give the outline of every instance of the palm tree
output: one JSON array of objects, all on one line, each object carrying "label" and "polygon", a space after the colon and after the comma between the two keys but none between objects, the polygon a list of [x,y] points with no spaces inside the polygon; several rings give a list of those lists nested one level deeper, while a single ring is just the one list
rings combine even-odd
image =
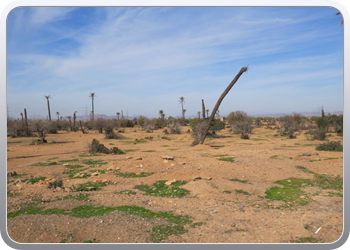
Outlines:
[{"label": "palm tree", "polygon": [[51,120],[50,105],[49,104],[49,98],[51,98],[49,94],[48,96],[43,96],[47,99],[48,111],[48,116],[50,122]]},{"label": "palm tree", "polygon": [[163,110],[159,110],[159,114],[162,120],[164,120],[165,116],[165,115]]},{"label": "palm tree", "polygon": [[120,113],[118,112],[116,114],[117,116],[118,121],[119,119]]},{"label": "palm tree", "polygon": [[76,128],[75,124],[76,120],[76,115],[77,111],[75,111],[73,115],[73,129],[76,133]]},{"label": "palm tree", "polygon": [[184,121],[185,118],[185,114],[184,116],[185,111],[184,113],[183,103],[185,102],[184,99],[185,101],[184,97],[180,97],[179,100],[180,104],[181,102],[182,108],[182,118]]},{"label": "palm tree", "polygon": [[94,92],[90,93],[90,96],[89,96],[92,100],[92,115],[91,118],[93,122],[94,120],[94,99],[96,96]]},{"label": "palm tree", "polygon": [[67,117],[69,121],[71,130],[72,130],[71,117],[72,116],[67,116]]},{"label": "palm tree", "polygon": [[201,112],[199,110],[197,113],[198,115],[199,120],[200,118],[200,116]]},{"label": "palm tree", "polygon": [[22,124],[24,124],[24,122],[23,113],[21,112],[20,114],[22,118]]},{"label": "palm tree", "polygon": [[206,109],[207,117],[209,117],[208,113],[209,111],[209,109]]},{"label": "palm tree", "polygon": [[[343,25],[343,17],[340,23],[340,25]],[[341,15],[341,12],[339,12],[335,15]]]},{"label": "palm tree", "polygon": [[56,112],[56,114],[59,122],[59,112]]},{"label": "palm tree", "polygon": [[185,114],[187,110],[185,109],[183,109],[183,119],[185,119]]}]

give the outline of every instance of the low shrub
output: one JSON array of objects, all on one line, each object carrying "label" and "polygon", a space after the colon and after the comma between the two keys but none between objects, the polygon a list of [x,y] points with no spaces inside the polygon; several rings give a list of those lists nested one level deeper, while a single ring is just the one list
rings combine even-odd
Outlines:
[{"label": "low shrub", "polygon": [[339,142],[341,141],[336,142],[332,141],[334,142],[328,142],[320,144],[316,147],[316,150],[323,151],[332,151],[341,152],[343,151],[343,147],[341,143]]}]

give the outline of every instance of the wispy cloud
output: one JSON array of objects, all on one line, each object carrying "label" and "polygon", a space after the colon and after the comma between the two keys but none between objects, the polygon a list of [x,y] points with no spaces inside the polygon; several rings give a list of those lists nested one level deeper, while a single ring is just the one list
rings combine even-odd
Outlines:
[{"label": "wispy cloud", "polygon": [[[33,95],[40,90],[46,92],[54,92],[58,95],[65,95],[65,89],[69,86],[71,91],[99,92],[99,97],[118,95],[116,106],[129,106],[135,114],[140,106],[145,104],[138,100],[126,104],[132,95],[136,99],[143,95],[145,99],[156,104],[147,104],[149,108],[166,106],[170,112],[177,112],[178,106],[165,103],[172,98],[176,102],[178,95],[209,99],[213,93],[219,93],[229,82],[240,68],[249,64],[251,70],[236,89],[237,92],[250,90],[269,91],[276,95],[285,88],[298,89],[316,88],[318,86],[341,85],[342,73],[342,31],[331,26],[337,22],[331,8],[289,8],[101,8],[53,8],[21,8],[10,16],[8,39],[8,96],[15,99],[18,92],[24,91]],[[105,113],[114,112],[105,105]],[[80,106],[84,105],[90,100],[86,99]],[[283,84],[282,88],[275,87]],[[24,29],[28,33],[21,33]],[[249,102],[259,101],[255,99]],[[311,100],[309,106],[313,105]]]}]

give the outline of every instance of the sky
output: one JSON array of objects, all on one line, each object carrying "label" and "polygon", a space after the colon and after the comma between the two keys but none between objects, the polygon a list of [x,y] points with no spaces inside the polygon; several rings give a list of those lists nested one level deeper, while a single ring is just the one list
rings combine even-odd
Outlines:
[{"label": "sky", "polygon": [[149,117],[159,117],[159,110],[164,110],[165,116],[181,117],[180,96],[185,98],[186,117],[195,117],[202,108],[202,98],[210,113],[221,94],[243,66],[250,69],[242,75],[220,105],[220,115],[225,116],[234,111],[240,110],[252,115],[259,115],[279,113],[318,112],[322,106],[327,112],[343,111],[343,26],[340,26],[341,16],[336,15],[337,10],[329,7],[117,7],[19,7],[9,13],[7,21],[7,103],[9,116],[19,118],[25,107],[30,118],[46,118],[48,114],[46,96],[50,95],[51,118],[57,117],[56,112],[63,117],[72,116],[76,110],[78,116],[89,114],[92,108],[90,93],[95,93],[94,104],[96,116],[103,114],[115,117],[117,112],[133,117],[141,115]]}]

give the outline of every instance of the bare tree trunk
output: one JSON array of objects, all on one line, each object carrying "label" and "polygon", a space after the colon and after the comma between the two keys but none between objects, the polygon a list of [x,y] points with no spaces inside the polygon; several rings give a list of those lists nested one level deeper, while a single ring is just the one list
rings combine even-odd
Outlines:
[{"label": "bare tree trunk", "polygon": [[27,117],[27,112],[25,108],[24,110],[25,120],[26,134],[28,137],[29,135],[29,131]]},{"label": "bare tree trunk", "polygon": [[202,98],[202,114],[204,120],[205,118],[205,108],[204,101]]},{"label": "bare tree trunk", "polygon": [[248,68],[246,67],[242,67],[238,74],[235,77],[224,91],[218,100],[213,110],[212,111],[205,133],[203,134],[201,139],[200,144],[204,144],[203,143],[209,130],[211,124],[214,118],[215,114],[219,107],[221,103],[224,98],[228,93],[233,86],[237,81],[242,74],[248,70]]},{"label": "bare tree trunk", "polygon": [[83,128],[81,120],[79,120],[80,126],[83,134],[85,134],[86,133]]}]

